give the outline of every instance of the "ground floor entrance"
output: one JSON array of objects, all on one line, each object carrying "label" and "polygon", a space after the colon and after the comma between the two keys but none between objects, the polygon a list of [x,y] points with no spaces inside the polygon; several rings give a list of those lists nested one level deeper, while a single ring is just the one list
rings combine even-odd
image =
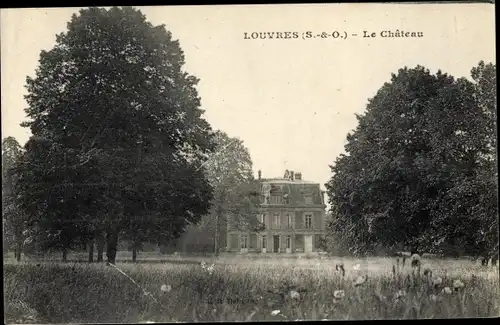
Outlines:
[{"label": "ground floor entrance", "polygon": [[307,233],[299,234],[288,231],[284,231],[280,233],[276,232],[258,233],[233,233],[228,236],[228,251],[238,251],[242,253],[258,252],[263,253],[310,253],[318,251],[321,238],[324,234],[312,233]]},{"label": "ground floor entrance", "polygon": [[311,235],[304,235],[304,251],[305,253],[312,252],[313,250],[313,236]]},{"label": "ground floor entrance", "polygon": [[273,251],[274,253],[278,253],[280,249],[280,236],[278,235],[274,235],[273,238]]}]

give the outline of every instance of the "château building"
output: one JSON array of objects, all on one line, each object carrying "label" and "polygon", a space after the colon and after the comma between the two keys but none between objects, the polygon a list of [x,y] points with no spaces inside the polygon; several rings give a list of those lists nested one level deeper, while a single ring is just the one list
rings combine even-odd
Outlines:
[{"label": "ch\u00e2teau building", "polygon": [[258,196],[260,196],[257,215],[258,221],[264,226],[256,231],[238,229],[230,220],[227,224],[227,246],[226,251],[245,253],[251,252],[268,253],[305,253],[319,251],[321,238],[325,237],[325,207],[324,191],[320,190],[320,184],[303,180],[300,172],[286,171],[283,178],[262,179],[260,170],[256,184]]}]

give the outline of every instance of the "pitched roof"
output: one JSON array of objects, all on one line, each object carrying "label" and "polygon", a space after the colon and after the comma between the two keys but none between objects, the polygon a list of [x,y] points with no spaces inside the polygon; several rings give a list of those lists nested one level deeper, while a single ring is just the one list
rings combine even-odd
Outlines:
[{"label": "pitched roof", "polygon": [[297,205],[306,204],[306,196],[309,195],[312,197],[312,204],[316,205],[320,205],[324,204],[322,192],[320,188],[320,184],[308,181],[283,179],[278,178],[276,179],[261,179],[259,182],[259,190],[261,197],[261,202],[264,202],[266,196],[273,194],[288,198],[288,204]]},{"label": "pitched roof", "polygon": [[281,178],[270,178],[268,179],[261,179],[261,182],[266,183],[285,184],[314,184],[319,185],[318,183],[310,182],[312,181],[298,180],[293,180]]}]

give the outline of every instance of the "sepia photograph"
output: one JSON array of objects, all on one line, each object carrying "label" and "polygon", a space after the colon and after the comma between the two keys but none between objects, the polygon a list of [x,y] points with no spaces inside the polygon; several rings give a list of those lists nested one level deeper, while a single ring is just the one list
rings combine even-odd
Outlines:
[{"label": "sepia photograph", "polygon": [[500,317],[499,239],[495,11],[493,3],[327,3],[301,4],[20,8],[1,9],[2,209],[4,324],[23,324],[308,321],[487,318]]}]

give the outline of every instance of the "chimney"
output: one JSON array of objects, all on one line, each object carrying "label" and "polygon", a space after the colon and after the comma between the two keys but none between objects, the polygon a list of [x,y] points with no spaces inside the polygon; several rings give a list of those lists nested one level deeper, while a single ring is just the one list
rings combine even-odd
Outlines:
[{"label": "chimney", "polygon": [[290,171],[290,180],[292,180],[293,182],[294,178],[294,171]]},{"label": "chimney", "polygon": [[262,174],[261,170],[258,170],[258,179],[261,180],[261,174]]},{"label": "chimney", "polygon": [[302,176],[300,172],[296,172],[298,173],[295,173],[295,179],[298,180],[302,180]]}]

